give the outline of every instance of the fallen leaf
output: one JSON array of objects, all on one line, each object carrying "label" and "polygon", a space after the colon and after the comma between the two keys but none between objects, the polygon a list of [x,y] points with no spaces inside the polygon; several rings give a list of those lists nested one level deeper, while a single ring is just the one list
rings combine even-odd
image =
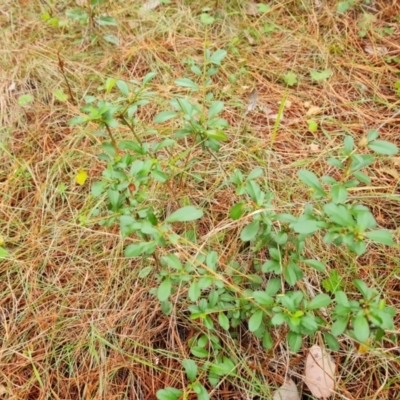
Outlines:
[{"label": "fallen leaf", "polygon": [[161,3],[161,1],[159,0],[148,0],[148,1],[144,3],[142,7],[140,8],[140,12],[144,12],[151,11],[157,8]]},{"label": "fallen leaf", "polygon": [[76,183],[78,183],[80,185],[84,185],[88,177],[88,175],[86,171],[82,170],[80,170],[76,176],[75,179]]},{"label": "fallen leaf", "polygon": [[310,350],[306,360],[305,375],[303,379],[311,392],[317,399],[327,399],[333,394],[335,383],[334,379],[335,365],[331,357],[318,345],[313,345]]},{"label": "fallen leaf", "polygon": [[248,101],[247,108],[245,114],[247,114],[250,112],[254,111],[255,107],[256,108],[258,96],[258,92],[257,89],[253,89],[249,95],[248,96]]},{"label": "fallen leaf", "polygon": [[311,152],[315,153],[319,153],[321,151],[319,145],[314,143],[311,143],[309,146]]},{"label": "fallen leaf", "polygon": [[322,109],[320,107],[316,106],[311,106],[308,111],[307,110],[306,116],[311,116],[320,114],[322,111]]},{"label": "fallen leaf", "polygon": [[259,14],[259,8],[258,4],[253,2],[249,2],[246,8],[246,11],[245,11],[247,15],[254,16],[258,14]]},{"label": "fallen leaf", "polygon": [[11,92],[16,90],[16,83],[14,82],[12,82],[8,88],[8,91]]},{"label": "fallen leaf", "polygon": [[374,46],[371,44],[369,44],[365,46],[364,49],[367,54],[381,56],[388,54],[388,50],[387,47],[383,46]]},{"label": "fallen leaf", "polygon": [[289,380],[285,381],[283,385],[273,393],[273,400],[300,400],[300,398],[297,387],[293,380],[289,379]]}]

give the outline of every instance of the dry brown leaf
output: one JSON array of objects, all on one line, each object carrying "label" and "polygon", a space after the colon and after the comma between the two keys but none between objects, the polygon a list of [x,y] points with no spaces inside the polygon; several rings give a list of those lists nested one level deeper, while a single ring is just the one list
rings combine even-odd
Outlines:
[{"label": "dry brown leaf", "polygon": [[248,96],[248,101],[247,108],[245,114],[247,114],[250,112],[254,111],[255,107],[256,108],[258,96],[258,92],[257,89],[253,89],[249,95]]},{"label": "dry brown leaf", "polygon": [[388,50],[387,47],[383,46],[373,46],[370,44],[369,44],[365,46],[364,49],[367,54],[381,56],[388,54]]},{"label": "dry brown leaf", "polygon": [[283,385],[273,393],[273,400],[300,400],[300,398],[297,387],[293,380],[289,379],[289,380],[285,381]]},{"label": "dry brown leaf", "polygon": [[153,10],[157,8],[161,3],[161,1],[159,0],[147,0],[140,9],[141,12],[144,12]]},{"label": "dry brown leaf", "polygon": [[253,2],[249,2],[246,8],[246,11],[245,11],[247,15],[254,16],[258,14],[259,14],[259,8],[258,4]]},{"label": "dry brown leaf", "polygon": [[319,145],[314,143],[311,143],[309,146],[311,152],[315,153],[319,153],[321,151]]},{"label": "dry brown leaf", "polygon": [[318,399],[327,399],[333,394],[335,383],[334,379],[335,365],[331,357],[318,345],[313,345],[309,351],[306,361],[305,374],[303,379],[313,395]]},{"label": "dry brown leaf", "polygon": [[306,116],[312,116],[320,114],[322,111],[322,109],[320,107],[316,106],[311,106],[308,111],[307,110]]}]

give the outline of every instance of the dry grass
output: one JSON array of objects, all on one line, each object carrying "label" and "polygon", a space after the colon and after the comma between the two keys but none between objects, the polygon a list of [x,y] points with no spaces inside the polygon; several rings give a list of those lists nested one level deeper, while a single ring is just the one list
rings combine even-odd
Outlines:
[{"label": "dry grass", "polygon": [[[369,129],[380,127],[381,136],[400,145],[399,116],[392,118],[400,104],[394,85],[399,78],[400,38],[400,6],[396,0],[376,0],[372,22],[365,39],[358,36],[364,13],[359,7],[343,15],[336,14],[336,1],[275,1],[266,16],[246,14],[247,0],[195,2],[176,0],[148,14],[139,14],[139,0],[110,1],[109,11],[118,21],[118,28],[109,29],[120,37],[119,47],[102,42],[94,44],[82,39],[87,31],[66,19],[64,11],[75,6],[73,1],[43,2],[36,0],[4,0],[0,16],[2,43],[0,51],[0,232],[12,257],[0,263],[0,301],[1,341],[0,395],[7,399],[153,399],[158,389],[168,386],[183,387],[187,384],[179,361],[190,356],[188,341],[205,328],[187,318],[183,308],[176,308],[170,318],[162,315],[158,301],[147,290],[158,285],[152,278],[138,279],[142,261],[123,258],[123,241],[118,231],[80,223],[95,203],[89,194],[90,181],[81,187],[73,183],[77,170],[85,168],[93,182],[101,174],[102,164],[96,158],[99,143],[89,128],[70,128],[66,122],[80,111],[73,99],[61,104],[54,98],[54,89],[68,90],[58,64],[57,51],[64,60],[66,77],[77,101],[96,90],[108,76],[132,80],[152,71],[159,72],[155,82],[159,105],[166,104],[176,90],[173,81],[189,72],[184,60],[201,57],[206,33],[198,18],[202,7],[209,6],[220,15],[208,34],[209,47],[228,49],[228,55],[215,83],[216,95],[227,103],[224,117],[230,122],[229,141],[224,144],[216,160],[194,151],[192,157],[198,158],[191,171],[203,174],[202,184],[188,179],[176,189],[176,196],[205,207],[207,216],[197,230],[199,246],[206,240],[221,255],[221,267],[234,258],[249,262],[242,250],[236,225],[229,228],[228,212],[236,195],[223,185],[224,173],[240,168],[246,171],[262,165],[270,191],[275,193],[278,210],[297,211],[307,200],[305,188],[295,180],[297,169],[306,166],[322,176],[331,168],[324,162],[328,149],[337,148],[346,132],[358,138]],[[399,159],[375,163],[372,185],[352,195],[371,207],[379,225],[397,231],[397,244],[394,248],[372,247],[365,256],[357,258],[314,240],[307,250],[346,277],[346,283],[358,276],[385,293],[388,303],[400,310],[399,213]],[[221,339],[238,361],[238,374],[212,390],[212,399],[269,399],[270,388],[280,385],[289,365],[294,377],[301,375],[303,356],[288,354],[277,330],[275,351],[267,355],[258,341],[241,326],[236,342],[221,333]],[[343,339],[336,357],[339,365],[337,399],[400,399],[400,355],[397,335],[392,345],[360,355],[351,340]],[[289,102],[272,150],[269,138],[275,121],[261,110],[267,108],[275,115],[286,91],[281,77],[290,70],[299,76],[299,84],[288,91]],[[243,120],[246,93],[257,86],[261,108]],[[317,85],[310,80],[310,70],[332,69],[333,77]],[[41,15],[48,11],[68,24],[57,29],[41,21]],[[162,207],[173,209],[177,204],[155,191],[152,199]],[[18,96],[32,93],[35,102],[22,108],[18,104]],[[149,126],[158,107],[154,104],[143,116],[143,126]],[[307,119],[317,120],[321,128],[315,133],[308,132]],[[320,277],[310,271],[309,280],[320,291]],[[316,116],[306,116],[311,106],[320,107]],[[392,27],[393,33],[383,36],[376,31]],[[264,34],[264,25],[276,26],[272,33]],[[177,248],[182,257],[192,249]],[[236,83],[228,83],[231,74],[236,74]],[[396,316],[396,329],[400,330],[400,319]],[[224,229],[225,237],[217,236]]]}]

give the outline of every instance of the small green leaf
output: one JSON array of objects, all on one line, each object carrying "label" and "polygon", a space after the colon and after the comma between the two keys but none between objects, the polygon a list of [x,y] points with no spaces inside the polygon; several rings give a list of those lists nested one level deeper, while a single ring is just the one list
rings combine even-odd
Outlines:
[{"label": "small green leaf", "polygon": [[272,297],[264,291],[255,291],[253,294],[255,300],[258,304],[263,305],[272,305],[274,302]]},{"label": "small green leaf", "polygon": [[376,140],[379,136],[379,132],[376,130],[370,130],[367,134],[367,138],[368,142],[370,142]]},{"label": "small green leaf", "polygon": [[166,218],[165,222],[186,222],[196,220],[202,217],[203,215],[203,211],[193,206],[187,206],[182,208],[181,208],[174,212]]},{"label": "small green leaf", "polygon": [[234,220],[236,220],[240,219],[244,212],[244,202],[239,202],[230,209],[229,213],[230,217]]},{"label": "small green leaf", "polygon": [[145,250],[143,248],[143,243],[138,243],[136,244],[131,244],[126,247],[124,253],[125,257],[132,258],[130,257],[135,257],[139,256],[143,254]]},{"label": "small green leaf", "polygon": [[331,303],[331,297],[326,294],[322,294],[324,293],[320,294],[319,294],[309,303],[307,308],[310,310],[318,309],[326,307]]},{"label": "small green leaf", "polygon": [[61,102],[65,102],[68,98],[68,95],[64,93],[65,92],[61,89],[58,89],[54,91],[54,95],[57,100]]},{"label": "small green leaf", "polygon": [[258,310],[253,314],[249,320],[248,326],[249,324],[249,329],[251,332],[255,332],[261,325],[263,319],[264,313],[262,310]]},{"label": "small green leaf", "polygon": [[183,269],[182,265],[178,257],[174,254],[169,254],[163,257],[162,256],[162,260],[166,262],[169,266],[179,271]]},{"label": "small green leaf", "polygon": [[251,241],[257,234],[259,230],[259,221],[253,221],[243,229],[240,235],[240,238],[244,241]]},{"label": "small green leaf", "polygon": [[338,318],[333,324],[331,330],[332,335],[337,336],[338,336],[344,333],[346,329],[348,324],[348,320],[347,317],[341,317],[343,318]]},{"label": "small green leaf", "polygon": [[316,121],[312,120],[309,120],[307,121],[308,125],[308,130],[311,132],[316,132],[318,129],[318,123]]},{"label": "small green leaf", "polygon": [[273,348],[273,341],[271,336],[268,330],[267,329],[264,333],[263,340],[262,342],[263,346],[266,350],[269,350]]},{"label": "small green leaf", "polygon": [[286,73],[284,77],[284,79],[285,83],[289,86],[293,86],[297,84],[297,74],[293,73],[295,72],[289,71],[291,72]]},{"label": "small green leaf", "polygon": [[159,390],[157,391],[156,396],[158,400],[176,400],[180,399],[183,393],[182,391],[174,388],[168,387],[169,388]]},{"label": "small green leaf", "polygon": [[223,110],[224,106],[224,102],[220,101],[215,101],[211,103],[208,113],[208,119],[210,120],[214,118],[216,116]]},{"label": "small green leaf", "polygon": [[302,343],[302,335],[291,331],[287,336],[287,337],[289,344],[290,350],[296,353],[300,350]]},{"label": "small green leaf", "polygon": [[368,148],[375,152],[379,154],[388,155],[394,155],[398,153],[398,147],[394,144],[386,141],[380,140],[376,140],[374,141],[373,141],[368,144]]},{"label": "small green leaf", "polygon": [[343,203],[347,200],[348,194],[347,189],[341,184],[334,184],[331,189],[331,193],[332,201],[337,204],[338,203]]},{"label": "small green leaf", "polygon": [[389,230],[383,229],[379,229],[381,230],[376,230],[370,231],[366,233],[366,237],[376,242],[390,246],[394,246],[394,243],[392,235]]},{"label": "small green leaf", "polygon": [[328,79],[332,74],[332,70],[328,69],[327,69],[320,72],[316,71],[312,71],[310,74],[312,79],[316,81],[324,81]]},{"label": "small green leaf", "polygon": [[193,302],[196,302],[199,298],[201,294],[201,293],[198,281],[193,281],[189,289],[188,294],[189,299]]},{"label": "small green leaf", "polygon": [[5,248],[1,247],[0,248],[0,260],[5,258],[9,257],[9,253]]},{"label": "small green leaf", "polygon": [[201,358],[208,358],[209,356],[209,354],[207,350],[202,347],[196,346],[191,348],[191,353],[195,356]]},{"label": "small green leaf", "polygon": [[160,285],[157,292],[157,296],[160,302],[161,301],[166,301],[169,297],[171,294],[172,286],[171,281],[169,277],[167,277]]},{"label": "small green leaf", "polygon": [[103,194],[108,184],[106,181],[98,181],[94,183],[91,188],[91,192],[94,197],[97,197]]},{"label": "small green leaf", "polygon": [[325,272],[326,270],[326,265],[321,262],[317,260],[307,259],[309,260],[301,260],[308,265],[309,265],[316,270],[320,272]]},{"label": "small green leaf", "polygon": [[204,133],[211,139],[213,139],[219,141],[226,141],[228,138],[226,134],[223,131],[215,129],[209,129],[211,130],[208,130]]},{"label": "small green leaf", "polygon": [[189,78],[180,78],[176,80],[175,79],[175,84],[182,87],[189,88],[194,91],[196,92],[199,90],[199,86]]},{"label": "small green leaf", "polygon": [[339,225],[349,227],[354,226],[354,221],[351,214],[345,205],[337,205],[333,203],[329,203],[325,205],[324,205],[323,209],[324,211],[329,217],[333,222]]},{"label": "small green leaf", "polygon": [[119,38],[112,34],[105,34],[104,36],[103,34],[103,39],[107,42],[114,45],[118,46],[119,44]]},{"label": "small green leaf", "polygon": [[290,226],[296,233],[303,234],[310,234],[315,232],[319,230],[320,228],[319,223],[318,221],[310,220],[299,220],[298,222],[294,223],[293,222]]},{"label": "small green leaf", "polygon": [[100,26],[117,26],[117,22],[113,17],[109,16],[101,16],[97,18],[96,19],[96,23]]},{"label": "small green leaf", "polygon": [[197,400],[209,400],[210,398],[208,393],[205,387],[199,382],[195,382],[193,385],[193,390],[197,395]]},{"label": "small green leaf", "polygon": [[197,365],[194,360],[188,359],[184,359],[183,361],[182,359],[182,364],[185,369],[185,371],[186,375],[190,382],[194,382],[197,376],[197,373],[198,369]]},{"label": "small green leaf", "polygon": [[299,179],[308,186],[312,188],[316,191],[324,192],[321,184],[319,180],[315,174],[313,172],[306,170],[302,170],[298,171],[297,176],[298,174]]},{"label": "small green leaf", "polygon": [[153,269],[153,267],[151,266],[150,266],[143,268],[139,273],[139,275],[137,275],[141,278],[144,278],[148,276],[149,274]]},{"label": "small green leaf", "polygon": [[204,14],[201,14],[200,19],[203,24],[208,25],[212,24],[215,20],[213,17],[206,13],[202,13]]},{"label": "small green leaf", "polygon": [[20,96],[18,99],[18,104],[21,106],[23,106],[32,102],[33,102],[34,99],[32,95],[28,94],[27,94]]},{"label": "small green leaf", "polygon": [[228,51],[219,49],[214,53],[211,56],[208,60],[210,62],[217,65],[220,65],[222,60],[226,57]]},{"label": "small green leaf", "polygon": [[334,336],[327,332],[326,332],[322,335],[324,336],[324,340],[327,345],[330,349],[334,351],[338,351],[340,349],[340,345],[338,341]]},{"label": "small green leaf", "polygon": [[218,316],[218,320],[219,324],[224,330],[228,331],[230,326],[229,322],[229,318],[224,314],[226,313],[220,312]]},{"label": "small green leaf", "polygon": [[369,323],[364,315],[360,315],[356,317],[355,317],[353,321],[354,335],[356,339],[362,343],[365,343],[369,337],[370,333]]},{"label": "small green leaf", "polygon": [[162,111],[154,117],[154,122],[157,123],[163,123],[179,115],[177,113],[173,111]]},{"label": "small green leaf", "polygon": [[150,72],[148,73],[144,76],[144,77],[142,81],[144,86],[145,85],[148,83],[157,76],[157,73],[155,72]]},{"label": "small green leaf", "polygon": [[122,80],[118,80],[116,83],[117,86],[123,95],[128,96],[129,94],[129,88],[127,84],[127,83]]},{"label": "small green leaf", "polygon": [[349,10],[350,6],[351,6],[350,1],[342,1],[338,3],[337,8],[337,12],[340,13],[344,13]]}]

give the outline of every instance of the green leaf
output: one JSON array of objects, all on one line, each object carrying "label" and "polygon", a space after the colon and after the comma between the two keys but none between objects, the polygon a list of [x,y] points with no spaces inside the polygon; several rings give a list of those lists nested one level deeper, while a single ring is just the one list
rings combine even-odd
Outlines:
[{"label": "green leaf", "polygon": [[298,174],[299,179],[308,186],[312,188],[316,191],[318,192],[325,193],[322,186],[317,177],[313,172],[306,170],[302,170],[298,171],[297,176]]},{"label": "green leaf", "polygon": [[193,390],[197,395],[197,400],[209,400],[210,398],[208,393],[205,387],[199,382],[195,382],[193,385]]},{"label": "green leaf", "polygon": [[157,182],[164,183],[168,180],[169,176],[164,172],[156,169],[152,171],[151,174]]},{"label": "green leaf", "polygon": [[228,331],[230,326],[229,322],[229,318],[224,314],[226,313],[220,312],[218,316],[218,320],[219,324],[224,330]]},{"label": "green leaf", "polygon": [[292,351],[296,353],[300,350],[302,343],[302,335],[291,331],[287,336],[288,341],[291,352]]},{"label": "green leaf", "polygon": [[208,60],[210,62],[217,65],[220,65],[221,61],[226,57],[228,51],[219,49],[214,53],[212,55]]},{"label": "green leaf", "polygon": [[324,81],[328,79],[332,74],[332,70],[328,69],[327,69],[320,72],[316,71],[312,71],[310,74],[312,79],[316,81]]},{"label": "green leaf", "polygon": [[200,76],[202,75],[202,71],[200,69],[197,65],[193,65],[191,68],[191,70],[195,75]]},{"label": "green leaf", "polygon": [[352,136],[346,136],[344,140],[344,148],[347,154],[349,154],[353,151],[354,147],[354,140]]},{"label": "green leaf", "polygon": [[318,123],[316,121],[312,120],[309,120],[307,121],[308,125],[308,130],[311,132],[316,132],[318,129]]},{"label": "green leaf", "polygon": [[20,96],[18,99],[18,104],[21,106],[23,106],[32,102],[33,102],[34,99],[32,95],[28,94],[27,94]]},{"label": "green leaf", "polygon": [[250,172],[246,179],[248,181],[256,179],[263,176],[264,174],[264,172],[262,168],[256,167]]},{"label": "green leaf", "polygon": [[123,95],[128,96],[129,94],[129,88],[127,84],[127,83],[122,80],[118,80],[116,83],[117,86]]},{"label": "green leaf", "polygon": [[119,191],[109,189],[107,193],[108,193],[108,197],[111,205],[113,209],[117,209],[119,204],[120,199],[120,195]]},{"label": "green leaf", "polygon": [[159,390],[157,391],[156,396],[158,400],[179,400],[183,394],[184,393],[180,390],[174,388],[168,387],[169,388]]},{"label": "green leaf", "polygon": [[93,184],[91,188],[91,192],[94,197],[97,197],[103,194],[108,183],[105,181],[98,181],[94,183]]},{"label": "green leaf", "polygon": [[142,81],[144,86],[145,85],[148,83],[157,76],[157,73],[155,72],[150,72],[148,73],[144,76],[144,77]]},{"label": "green leaf", "polygon": [[103,39],[107,42],[114,45],[118,46],[119,44],[119,38],[112,34],[105,34],[104,36],[103,34]]},{"label": "green leaf", "polygon": [[376,140],[379,136],[379,132],[376,130],[370,130],[367,134],[367,138],[368,142],[370,142]]},{"label": "green leaf", "polygon": [[330,349],[334,351],[338,351],[340,349],[340,345],[338,341],[334,336],[327,332],[326,332],[322,335],[324,336],[324,340],[327,345]]},{"label": "green leaf", "polygon": [[348,194],[347,189],[341,184],[334,184],[331,189],[331,193],[332,201],[335,203],[343,203],[347,200]]},{"label": "green leaf", "polygon": [[272,297],[264,291],[255,291],[254,293],[253,291],[253,296],[256,302],[261,305],[272,305],[274,302]]},{"label": "green leaf", "polygon": [[125,257],[131,258],[132,257],[136,257],[142,255],[145,251],[143,248],[143,243],[139,243],[135,244],[131,244],[126,247],[124,253]]},{"label": "green leaf", "polygon": [[205,134],[211,139],[213,139],[219,141],[225,141],[229,138],[228,137],[223,131],[215,129],[210,129],[205,132]]},{"label": "green leaf", "polygon": [[211,103],[208,113],[208,119],[210,120],[214,118],[216,116],[223,110],[224,106],[224,102],[220,101],[215,101]]},{"label": "green leaf", "polygon": [[268,282],[265,291],[266,293],[271,296],[274,296],[281,290],[282,286],[281,280],[278,278],[271,278]]},{"label": "green leaf", "polygon": [[274,344],[271,336],[268,330],[267,329],[264,333],[263,339],[262,343],[264,348],[267,350],[269,350],[273,348],[273,344]]},{"label": "green leaf", "polygon": [[376,230],[370,231],[366,233],[366,237],[376,242],[390,246],[394,246],[394,243],[392,235],[389,230],[383,229],[379,229],[381,230]]},{"label": "green leaf", "polygon": [[153,267],[151,266],[149,266],[144,268],[139,272],[138,276],[141,278],[144,278],[148,276],[149,274],[153,269]]},{"label": "green leaf", "polygon": [[156,123],[163,123],[179,115],[177,113],[173,111],[163,111],[161,112],[155,116],[154,121]]},{"label": "green leaf", "polygon": [[297,84],[297,74],[293,73],[295,72],[289,71],[291,72],[286,73],[284,77],[284,79],[285,83],[289,86],[293,86]]},{"label": "green leaf", "polygon": [[209,356],[209,354],[207,350],[202,347],[196,346],[191,348],[191,353],[195,356],[201,358],[208,358]]},{"label": "green leaf", "polygon": [[203,215],[203,211],[193,206],[187,206],[182,208],[181,208],[174,212],[166,218],[165,222],[186,222],[196,220],[202,217]]},{"label": "green leaf", "polygon": [[298,222],[290,224],[290,226],[296,233],[303,234],[310,234],[315,232],[319,230],[320,229],[319,222],[320,221],[308,220],[299,220]]},{"label": "green leaf", "polygon": [[208,25],[212,24],[215,20],[213,17],[206,13],[202,13],[204,14],[201,14],[200,19],[203,24]]},{"label": "green leaf", "polygon": [[160,285],[157,291],[157,296],[160,302],[161,301],[166,301],[169,297],[171,294],[172,286],[171,281],[169,277],[167,277]]},{"label": "green leaf", "polygon": [[189,289],[188,294],[189,299],[193,302],[196,302],[199,298],[201,294],[201,293],[198,281],[193,281]]},{"label": "green leaf", "polygon": [[54,95],[57,100],[61,102],[65,102],[68,98],[68,95],[64,93],[65,92],[61,89],[58,89],[54,91]]},{"label": "green leaf", "polygon": [[326,294],[321,293],[323,294],[318,294],[308,305],[308,310],[321,309],[319,308],[327,307],[331,302],[331,297]]},{"label": "green leaf", "polygon": [[96,19],[96,23],[101,26],[117,26],[117,22],[113,17],[109,16],[101,16],[97,18]]},{"label": "green leaf", "polygon": [[321,262],[317,260],[308,259],[306,260],[301,260],[308,265],[309,265],[316,270],[320,272],[325,272],[326,270],[326,265]]},{"label": "green leaf", "polygon": [[87,12],[83,11],[84,10],[77,8],[79,9],[68,10],[66,11],[66,15],[69,19],[81,22],[87,22],[88,20],[88,16]]},{"label": "green leaf", "polygon": [[331,330],[332,335],[337,336],[338,336],[344,333],[346,329],[348,324],[348,320],[347,317],[340,317],[342,318],[338,318],[333,324]]},{"label": "green leaf", "polygon": [[376,153],[386,155],[394,155],[398,153],[398,147],[394,144],[386,141],[380,140],[376,140],[371,142],[370,142],[367,147]]},{"label": "green leaf", "polygon": [[351,214],[347,208],[343,205],[337,205],[333,203],[329,203],[325,205],[324,205],[323,209],[324,211],[334,223],[335,223],[342,226],[350,227],[354,226],[354,221]]},{"label": "green leaf", "polygon": [[259,230],[259,221],[253,221],[243,229],[240,235],[240,238],[244,241],[251,241],[257,234]]},{"label": "green leaf", "polygon": [[198,369],[197,365],[194,360],[188,359],[184,359],[183,361],[182,359],[182,364],[185,370],[186,375],[190,382],[194,382],[197,376],[197,373]]},{"label": "green leaf", "polygon": [[9,257],[9,253],[5,248],[1,247],[0,248],[0,260],[5,258]]},{"label": "green leaf", "polygon": [[175,84],[182,87],[189,88],[194,91],[196,92],[199,90],[199,86],[189,78],[180,78],[176,80],[175,79]]},{"label": "green leaf", "polygon": [[178,257],[174,254],[169,254],[163,257],[162,256],[162,260],[166,262],[169,266],[179,271],[183,269],[182,265]]},{"label": "green leaf", "polygon": [[261,325],[263,319],[264,313],[262,310],[258,310],[253,314],[249,320],[248,327],[249,325],[249,329],[251,332],[255,332]]},{"label": "green leaf", "polygon": [[236,220],[240,219],[244,212],[244,202],[239,202],[230,209],[229,213],[230,217],[234,220]]},{"label": "green leaf", "polygon": [[340,13],[344,13],[349,10],[349,9],[351,5],[349,1],[342,1],[338,3],[337,8],[337,12]]},{"label": "green leaf", "polygon": [[368,324],[367,318],[363,315],[359,315],[353,319],[353,323],[354,335],[356,339],[362,343],[365,343],[369,337],[370,333],[369,322]]}]

